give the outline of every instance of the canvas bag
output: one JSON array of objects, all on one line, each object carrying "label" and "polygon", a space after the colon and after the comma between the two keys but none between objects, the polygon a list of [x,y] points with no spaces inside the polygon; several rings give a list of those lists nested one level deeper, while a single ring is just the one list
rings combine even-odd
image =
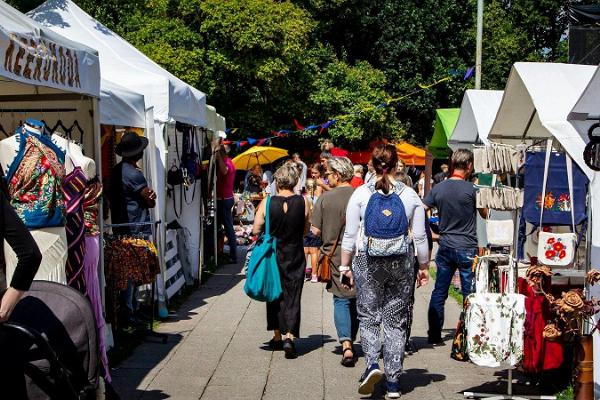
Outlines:
[{"label": "canvas bag", "polygon": [[[537,255],[539,264],[556,267],[567,267],[573,263],[575,256],[577,244],[577,239],[575,219],[575,213],[573,205],[574,201],[571,201],[570,212],[571,216],[572,232],[568,233],[558,233],[539,231]],[[574,199],[572,175],[572,159],[567,155],[566,158],[566,165],[569,195],[570,199]],[[552,139],[549,139],[547,144],[546,159],[546,165],[548,165],[552,149]],[[542,199],[545,199],[546,193],[547,167],[545,171],[542,192]],[[544,209],[546,207],[541,207],[539,221],[539,226],[543,227]]]},{"label": "canvas bag", "polygon": [[257,240],[253,248],[248,264],[248,268],[246,274],[246,282],[244,286],[245,293],[254,300],[270,302],[274,301],[280,298],[282,291],[281,280],[277,261],[276,248],[276,239],[270,233],[270,209],[271,195],[267,199],[265,209],[265,230]]},{"label": "canvas bag", "polygon": [[[572,226],[572,219],[569,208],[574,210],[575,225],[581,225],[587,218],[586,209],[587,187],[589,181],[585,174],[577,165],[573,165],[571,177],[573,186],[573,196],[569,199],[569,186],[566,171],[568,155],[563,153],[552,153],[548,158],[548,152],[539,152],[527,152],[525,166],[524,189],[524,205],[522,210],[525,221],[534,225],[538,225],[540,221],[540,211],[542,203],[546,205],[544,212],[544,224],[554,226]],[[546,184],[545,195],[547,202],[541,201],[544,184]]]},{"label": "canvas bag", "polygon": [[398,184],[387,195],[379,191],[375,190],[375,185],[371,183],[368,187],[372,194],[367,204],[364,219],[364,232],[363,241],[364,249],[368,256],[375,257],[384,257],[408,254],[409,250],[408,225],[408,220],[404,206],[400,197],[401,193],[407,186]]},{"label": "canvas bag", "polygon": [[[476,292],[467,297],[467,307],[465,313],[465,324],[467,332],[467,345],[468,357],[474,364],[487,367],[514,366],[520,362],[523,356],[525,309],[525,296],[514,293],[514,282],[508,282],[506,293],[488,293],[488,262],[482,257],[476,269]],[[511,260],[509,268],[509,276],[514,276],[514,264]]]}]

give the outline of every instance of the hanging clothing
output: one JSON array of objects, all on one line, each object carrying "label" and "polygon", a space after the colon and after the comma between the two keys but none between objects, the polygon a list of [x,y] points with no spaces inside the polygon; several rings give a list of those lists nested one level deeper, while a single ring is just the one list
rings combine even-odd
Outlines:
[{"label": "hanging clothing", "polygon": [[100,247],[99,236],[86,235],[85,240],[84,273],[87,291],[87,295],[90,301],[95,317],[99,349],[101,361],[104,368],[105,378],[109,383],[111,380],[107,355],[107,350],[105,340],[105,321],[103,313],[103,306],[100,287],[98,271],[99,267],[100,251]]},{"label": "hanging clothing", "polygon": [[[288,197],[278,196],[272,196],[269,210],[270,214],[271,233],[277,240],[277,260],[281,276],[283,293],[279,301],[267,302],[267,330],[280,330],[282,334],[292,333],[297,338],[300,334],[300,306],[306,266],[303,245],[303,235],[305,227],[305,202],[303,197],[298,195]],[[287,212],[284,211],[284,204],[287,204]]]},{"label": "hanging clothing", "polygon": [[86,288],[84,270],[84,256],[86,251],[85,244],[85,232],[83,203],[87,180],[85,175],[80,167],[76,166],[70,174],[65,177],[62,189],[66,205],[66,229],[68,245],[68,255],[66,267],[67,284],[85,294]]},{"label": "hanging clothing", "polygon": [[49,136],[28,131],[24,126],[16,129],[16,137],[19,144],[19,149],[7,172],[6,177],[10,202],[21,219],[30,230],[51,227],[65,226],[65,207],[61,187],[66,174],[64,165],[65,157],[63,151],[54,144]]},{"label": "hanging clothing", "polygon": [[84,199],[83,206],[85,230],[86,235],[97,236],[100,232],[99,222],[98,219],[100,202],[103,192],[103,187],[97,176],[87,182],[84,194]]}]

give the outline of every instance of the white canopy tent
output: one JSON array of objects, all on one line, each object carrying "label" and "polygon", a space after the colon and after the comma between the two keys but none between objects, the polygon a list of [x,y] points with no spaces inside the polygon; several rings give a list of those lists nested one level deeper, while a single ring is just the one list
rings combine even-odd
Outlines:
[{"label": "white canopy tent", "polygon": [[205,126],[205,110],[206,98],[205,94],[185,83],[162,68],[126,41],[86,13],[70,0],[49,0],[27,14],[61,35],[93,47],[98,50],[103,78],[145,95],[146,105],[154,107],[154,118],[161,122],[180,122],[196,126]]},{"label": "white canopy tent", "polygon": [[[569,122],[577,132],[583,142],[587,144],[589,142],[588,131],[592,124],[600,121],[600,69],[596,68],[592,78],[568,116]],[[592,222],[591,226],[592,234],[592,242],[591,267],[598,269],[600,268],[600,173],[593,170],[592,174],[590,190],[592,194]],[[597,333],[594,337],[594,369],[595,397],[600,399],[600,338]],[[596,286],[591,286],[591,294],[597,298],[600,297],[600,287]],[[596,129],[595,134],[599,133]]]},{"label": "white canopy tent", "polygon": [[101,81],[100,110],[100,123],[104,125],[127,126],[131,127],[146,128],[146,123],[144,96],[140,94],[127,89],[110,81],[104,79]]},{"label": "white canopy tent", "polygon": [[471,90],[466,90],[463,98],[457,123],[448,142],[449,147],[453,150],[466,147],[473,144],[488,144],[488,135],[497,113],[503,96],[504,91],[490,90]]}]

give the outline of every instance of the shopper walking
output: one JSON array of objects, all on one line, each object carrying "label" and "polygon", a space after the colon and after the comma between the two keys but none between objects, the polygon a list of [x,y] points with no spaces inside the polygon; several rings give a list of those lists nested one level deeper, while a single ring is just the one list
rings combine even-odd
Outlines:
[{"label": "shopper walking", "polygon": [[353,167],[354,171],[354,175],[350,183],[353,188],[356,188],[364,184],[363,175],[364,169],[362,165],[354,165]]},{"label": "shopper walking", "polygon": [[[383,377],[378,363],[382,349],[381,337],[381,325],[384,333],[383,356],[389,398],[400,398],[399,381],[402,370],[412,293],[415,283],[415,273],[413,267],[415,246],[420,266],[417,276],[418,286],[428,283],[428,251],[424,220],[425,216],[423,204],[415,192],[393,178],[397,162],[397,153],[394,146],[381,144],[375,148],[371,157],[376,174],[376,182],[357,188],[349,201],[346,214],[346,225],[342,246],[341,273],[347,281],[342,283],[351,288],[356,282],[358,312],[360,324],[361,341],[367,368],[362,376],[358,391],[364,395],[373,393],[374,385]],[[412,233],[412,244],[408,234],[409,229]],[[387,228],[384,234],[379,229]]]},{"label": "shopper walking", "polygon": [[341,262],[341,243],[346,217],[346,206],[355,189],[350,184],[353,177],[353,167],[350,160],[345,157],[334,157],[328,160],[328,172],[329,180],[332,190],[323,194],[314,207],[311,219],[311,229],[314,234],[321,236],[323,244],[320,250],[322,256],[329,256],[332,279],[327,285],[327,290],[333,294],[334,314],[334,321],[338,337],[342,347],[342,356],[341,365],[348,367],[354,367],[356,358],[353,345],[358,331],[358,322],[356,304],[356,291],[354,287],[343,286],[341,282],[341,275],[339,269]]},{"label": "shopper walking", "polygon": [[[304,251],[306,259],[306,278],[310,280],[313,283],[318,283],[319,265],[318,266],[320,247],[323,245],[322,238],[310,231],[308,231],[304,238]],[[305,196],[310,207],[311,214],[316,203],[322,192],[316,183],[315,179],[312,178],[308,180],[307,179]],[[317,170],[313,176],[319,178],[320,174]]]},{"label": "shopper walking", "polygon": [[294,153],[292,156],[292,160],[298,165],[301,167],[301,172],[299,180],[300,187],[303,192],[305,188],[308,172],[308,168],[306,164],[302,161],[299,153]]},{"label": "shopper walking", "polygon": [[[471,292],[472,272],[472,262],[477,252],[476,217],[476,188],[469,179],[473,169],[473,153],[466,149],[458,149],[451,156],[452,173],[449,178],[435,185],[424,200],[427,209],[437,208],[440,220],[439,225],[439,246],[435,260],[437,269],[437,275],[434,289],[431,296],[428,313],[429,330],[428,335],[428,342],[435,345],[442,343],[441,331],[444,323],[444,308],[453,275],[457,269],[460,275],[462,294],[465,299]],[[484,218],[488,214],[486,210],[479,211]]]},{"label": "shopper walking", "polygon": [[[277,260],[281,276],[283,294],[279,300],[267,303],[267,330],[274,330],[274,336],[270,342],[271,347],[275,350],[284,350],[286,358],[291,359],[297,357],[294,340],[300,335],[301,296],[304,282],[305,260],[303,249],[303,237],[308,228],[309,206],[306,199],[292,192],[299,179],[299,174],[295,165],[285,164],[275,172],[274,177],[277,188],[277,195],[271,197],[269,212],[270,216],[270,233],[277,239]],[[266,198],[261,203],[256,214],[253,229],[253,234],[258,234],[264,231]]]},{"label": "shopper walking", "polygon": [[233,221],[232,208],[234,204],[234,196],[233,192],[236,172],[236,168],[228,155],[229,151],[229,147],[221,144],[217,148],[213,149],[217,163],[217,179],[216,183],[217,187],[217,222],[218,226],[223,225],[224,231],[228,241],[230,252],[230,263],[234,264],[237,263],[237,242],[235,232],[233,226]]}]

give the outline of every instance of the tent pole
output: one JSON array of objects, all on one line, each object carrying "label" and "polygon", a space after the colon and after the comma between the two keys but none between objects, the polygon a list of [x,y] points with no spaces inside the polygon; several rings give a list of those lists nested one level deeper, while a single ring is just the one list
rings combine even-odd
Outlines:
[{"label": "tent pole", "polygon": [[481,72],[482,56],[482,44],[483,24],[483,20],[484,0],[477,0],[477,30],[476,53],[476,57],[475,80],[475,89],[481,89],[481,78],[482,70]]}]

